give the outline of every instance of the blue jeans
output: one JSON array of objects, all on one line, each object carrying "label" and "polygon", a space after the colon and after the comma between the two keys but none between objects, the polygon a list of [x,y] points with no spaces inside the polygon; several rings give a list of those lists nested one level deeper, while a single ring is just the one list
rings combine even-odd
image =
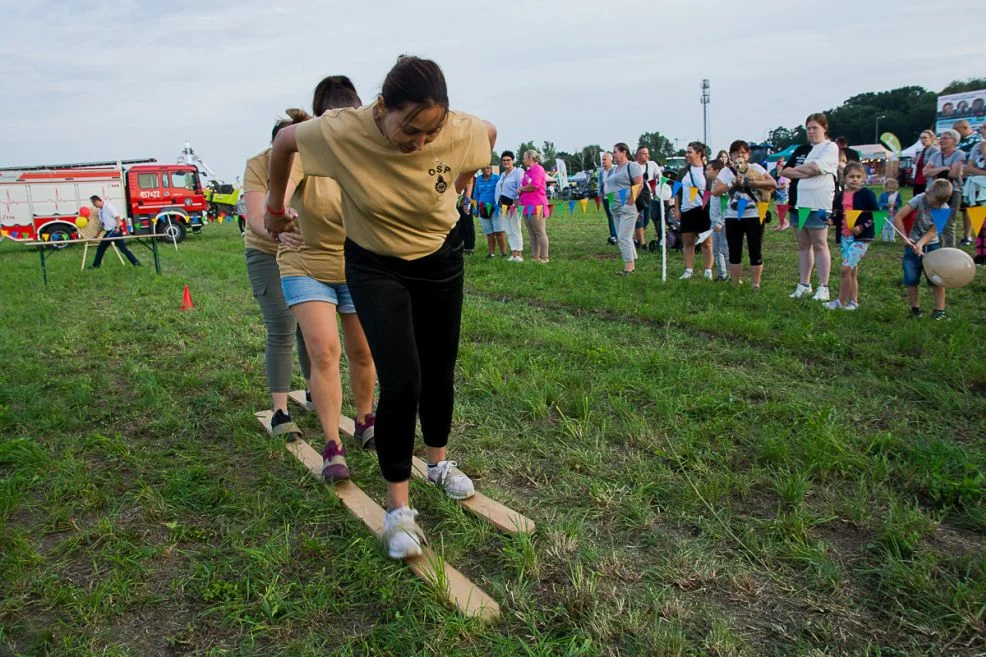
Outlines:
[{"label": "blue jeans", "polygon": [[617,238],[617,230],[608,199],[603,198],[602,202],[603,208],[607,217],[610,236],[611,239],[616,240]]},{"label": "blue jeans", "polygon": [[125,240],[120,240],[110,241],[104,238],[122,237],[122,230],[118,228],[106,233],[103,240],[99,244],[97,248],[95,258],[92,266],[94,269],[100,267],[105,252],[111,245],[115,243],[122,254],[129,260],[132,265],[139,267],[140,263],[134,254],[127,248]]}]

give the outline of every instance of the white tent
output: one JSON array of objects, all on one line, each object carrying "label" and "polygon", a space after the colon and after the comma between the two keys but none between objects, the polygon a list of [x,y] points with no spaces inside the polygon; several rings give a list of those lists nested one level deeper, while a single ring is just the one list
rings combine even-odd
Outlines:
[{"label": "white tent", "polygon": [[914,158],[923,149],[923,145],[921,143],[919,139],[917,142],[910,147],[901,151],[901,157],[910,157]]}]

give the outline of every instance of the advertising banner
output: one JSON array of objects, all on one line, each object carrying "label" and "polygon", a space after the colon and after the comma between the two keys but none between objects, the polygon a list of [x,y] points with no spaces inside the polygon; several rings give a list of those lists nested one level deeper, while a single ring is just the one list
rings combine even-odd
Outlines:
[{"label": "advertising banner", "polygon": [[986,89],[978,91],[968,92],[939,96],[937,103],[936,132],[952,127],[955,122],[961,119],[966,119],[975,130],[986,121]]}]

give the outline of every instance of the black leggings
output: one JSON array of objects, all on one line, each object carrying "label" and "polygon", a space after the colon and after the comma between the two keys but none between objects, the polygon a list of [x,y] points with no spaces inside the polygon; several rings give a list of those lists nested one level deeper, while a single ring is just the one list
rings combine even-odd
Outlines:
[{"label": "black leggings", "polygon": [[347,238],[344,246],[347,283],[376,365],[380,388],[375,427],[376,450],[382,474],[388,482],[402,482],[410,478],[417,417],[419,413],[425,445],[444,448],[449,438],[454,402],[454,369],[457,358],[463,297],[463,249],[458,230],[452,230],[442,247],[431,255],[412,261],[374,254]]},{"label": "black leggings", "polygon": [[742,265],[743,238],[746,237],[749,256],[751,266],[763,265],[762,254],[762,245],[763,227],[758,216],[740,219],[730,218],[725,218],[725,229],[729,255],[729,261],[731,265]]}]

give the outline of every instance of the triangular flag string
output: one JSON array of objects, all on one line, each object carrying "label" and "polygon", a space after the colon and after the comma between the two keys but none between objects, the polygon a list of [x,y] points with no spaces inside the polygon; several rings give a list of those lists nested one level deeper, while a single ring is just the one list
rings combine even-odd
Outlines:
[{"label": "triangular flag string", "polygon": [[812,211],[810,208],[797,208],[798,220],[798,225],[799,229],[803,229],[808,217]]},{"label": "triangular flag string", "polygon": [[862,214],[862,210],[847,209],[845,212],[846,222],[849,230],[853,230],[855,227],[857,221]]},{"label": "triangular flag string", "polygon": [[889,217],[889,213],[886,211],[873,211],[874,225],[874,229],[876,234],[881,234],[884,225],[887,221]]},{"label": "triangular flag string", "polygon": [[568,206],[570,211],[570,215],[574,215],[574,209],[577,201],[571,200],[568,202]]},{"label": "triangular flag string", "polygon": [[737,201],[737,218],[743,218],[746,209],[750,202],[747,198],[739,198]]},{"label": "triangular flag string", "polygon": [[680,182],[676,181],[675,181],[672,186],[672,196],[675,196],[681,188],[682,186]]},{"label": "triangular flag string", "polygon": [[619,190],[619,196],[621,204],[625,204],[626,202],[627,194],[628,190],[624,188]]},{"label": "triangular flag string", "polygon": [[967,212],[974,236],[979,236],[986,218],[986,206],[976,206],[967,208]]},{"label": "triangular flag string", "polygon": [[642,185],[635,184],[631,186],[632,196],[632,201],[635,202],[640,192]]},{"label": "triangular flag string", "polygon": [[689,201],[693,204],[699,192],[698,188],[691,186],[693,187],[689,187]]},{"label": "triangular flag string", "polygon": [[[601,196],[597,195],[594,199],[596,205],[597,211],[601,208]],[[586,199],[582,199],[585,201],[583,209],[584,213],[588,203]]]},{"label": "triangular flag string", "polygon": [[952,210],[948,207],[943,208],[937,208],[931,209],[932,218],[939,235],[942,235],[946,225],[951,215]]},{"label": "triangular flag string", "polygon": [[765,222],[767,211],[770,203],[761,201],[762,202],[757,202],[756,206],[758,211],[758,215],[760,219],[761,225]]},{"label": "triangular flag string", "polygon": [[709,190],[705,190],[702,195],[702,207],[705,208],[708,204],[710,200],[711,196],[711,192]]},{"label": "triangular flag string", "polygon": [[[588,203],[588,199],[582,198],[584,199],[580,199],[580,203],[583,215],[587,213]],[[597,201],[598,204],[598,197],[596,197]]]},{"label": "triangular flag string", "polygon": [[729,200],[726,195],[720,195],[719,197],[721,212],[724,214],[728,207]]}]

